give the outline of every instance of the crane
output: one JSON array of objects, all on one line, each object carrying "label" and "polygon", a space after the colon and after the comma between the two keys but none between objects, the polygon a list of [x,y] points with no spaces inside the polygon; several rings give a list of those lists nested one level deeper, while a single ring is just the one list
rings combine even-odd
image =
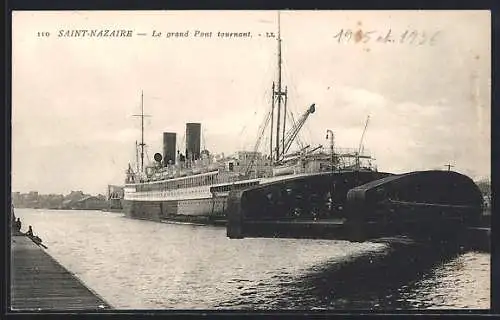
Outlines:
[{"label": "crane", "polygon": [[298,151],[291,154],[289,154],[283,157],[283,162],[291,161],[292,160],[302,157],[306,157],[316,151],[322,148],[323,146],[321,145],[319,145],[314,148],[310,150],[306,150],[311,146],[307,146]]},{"label": "crane", "polygon": [[[295,126],[296,124],[295,118],[293,112],[291,112],[288,108],[287,112],[288,116],[291,120],[290,119],[291,125],[291,127]],[[296,143],[300,149],[303,149],[305,145],[303,141],[302,142],[298,134],[295,140]]]},{"label": "crane", "polygon": [[356,154],[356,166],[359,170],[359,159],[361,152],[363,144],[364,137],[366,132],[369,121],[370,116],[368,114],[365,124],[364,128],[360,141],[357,153]]},{"label": "crane", "polygon": [[245,171],[245,175],[249,175],[248,174],[252,168],[257,154],[257,151],[264,135],[264,131],[265,131],[271,118],[271,112],[269,112],[263,123],[260,128],[258,137],[254,147],[253,152],[252,158],[247,167]]},{"label": "crane", "polygon": [[[283,158],[286,153],[289,149],[292,143],[309,116],[311,114],[315,112],[315,104],[313,103],[299,119],[295,124],[286,134],[282,141],[282,145],[285,146],[280,155],[280,158]],[[280,159],[275,159],[278,160]]]}]

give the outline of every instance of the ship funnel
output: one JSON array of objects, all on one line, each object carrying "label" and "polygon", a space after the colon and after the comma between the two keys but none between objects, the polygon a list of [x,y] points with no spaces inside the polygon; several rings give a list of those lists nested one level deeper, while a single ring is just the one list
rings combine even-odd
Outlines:
[{"label": "ship funnel", "polygon": [[167,166],[169,163],[174,164],[176,163],[176,133],[168,132],[164,132],[163,135],[163,152],[164,166]]},{"label": "ship funnel", "polygon": [[187,158],[191,160],[195,160],[200,159],[201,139],[201,123],[186,123],[186,154]]}]

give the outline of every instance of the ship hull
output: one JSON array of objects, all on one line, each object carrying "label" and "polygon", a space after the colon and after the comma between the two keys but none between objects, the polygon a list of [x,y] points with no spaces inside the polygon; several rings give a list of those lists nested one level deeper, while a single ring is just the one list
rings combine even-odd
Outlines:
[{"label": "ship hull", "polygon": [[124,200],[124,212],[126,217],[137,219],[150,220],[159,222],[166,221],[174,221],[213,224],[221,223],[225,221],[225,213],[227,206],[227,197],[214,197],[216,198],[198,199],[174,200],[160,201],[148,201]]},{"label": "ship hull", "polygon": [[[227,220],[228,192],[214,194],[210,197],[201,197],[200,193],[198,197],[190,199],[184,199],[164,200],[156,198],[137,200],[124,200],[123,205],[125,216],[130,218],[157,221],[157,222],[174,221],[188,222],[204,224],[219,224],[223,223]],[[329,189],[327,180],[333,182],[341,178],[350,177],[351,182],[353,187],[363,183],[381,178],[388,175],[387,173],[380,173],[371,171],[361,172],[351,171],[339,173],[325,173],[293,176],[295,175],[263,179],[259,185],[272,185],[275,187],[285,186],[292,182],[303,186],[314,185],[321,181],[321,185],[317,191],[323,193],[327,192]],[[348,189],[337,192],[343,193],[336,196],[339,198],[345,198]],[[358,182],[358,177],[361,177]]]}]

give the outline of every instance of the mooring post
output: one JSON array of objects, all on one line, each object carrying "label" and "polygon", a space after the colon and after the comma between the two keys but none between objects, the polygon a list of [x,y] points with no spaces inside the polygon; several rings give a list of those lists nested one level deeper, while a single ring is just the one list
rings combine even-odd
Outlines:
[{"label": "mooring post", "polygon": [[239,191],[231,190],[228,195],[227,218],[227,236],[231,239],[240,239],[244,238],[243,232],[244,228],[243,224],[244,222],[244,218],[243,209],[241,205],[241,199],[243,192]]},{"label": "mooring post", "polygon": [[361,242],[365,241],[367,237],[365,225],[366,221],[365,222],[366,207],[364,206],[364,202],[359,193],[352,190],[348,190],[347,197],[345,205],[346,217],[346,224],[348,236],[350,241],[357,242]]}]

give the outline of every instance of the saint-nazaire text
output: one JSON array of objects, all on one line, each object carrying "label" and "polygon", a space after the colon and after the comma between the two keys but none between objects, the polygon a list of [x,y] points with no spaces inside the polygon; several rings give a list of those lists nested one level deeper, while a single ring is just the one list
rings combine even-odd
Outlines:
[{"label": "saint-nazaire text", "polygon": [[66,30],[62,29],[58,31],[58,37],[95,37],[100,38],[123,37],[132,37],[133,33],[133,30],[119,29],[114,30],[110,29],[76,29]]}]

